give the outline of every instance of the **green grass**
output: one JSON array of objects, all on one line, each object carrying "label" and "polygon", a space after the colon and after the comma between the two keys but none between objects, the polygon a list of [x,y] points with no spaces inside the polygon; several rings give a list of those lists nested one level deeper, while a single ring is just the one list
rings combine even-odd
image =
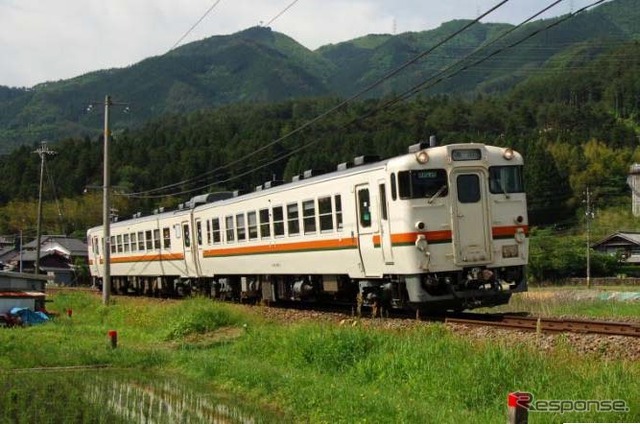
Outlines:
[{"label": "green grass", "polygon": [[534,289],[527,293],[515,294],[508,305],[504,305],[496,308],[486,309],[481,309],[482,312],[528,312],[535,315],[548,316],[572,316],[590,318],[605,318],[609,319],[622,318],[634,318],[640,321],[640,301],[603,300],[598,298],[590,298],[589,294],[610,294],[611,292],[640,291],[638,288],[631,290],[627,287],[606,287],[591,289],[576,287],[551,287],[547,288]]},{"label": "green grass", "polygon": [[[266,321],[249,309],[198,299],[180,302],[118,297],[114,306],[102,307],[97,296],[74,293],[56,295],[51,309],[74,309],[73,318],[61,316],[54,322],[39,327],[0,330],[0,372],[29,367],[106,364],[114,368],[128,370],[123,380],[142,374],[150,376],[146,385],[165,387],[153,380],[169,375],[190,383],[183,385],[200,394],[221,393],[267,412],[257,421],[330,422],[503,423],[506,418],[506,398],[509,391],[530,391],[539,399],[625,399],[632,410],[627,414],[576,413],[560,415],[532,413],[534,422],[640,421],[640,364],[624,361],[609,361],[577,355],[568,345],[546,354],[530,346],[512,347],[498,341],[476,342],[451,333],[442,324],[431,324],[403,330],[386,330],[347,325],[311,322],[279,323]],[[106,335],[109,329],[119,330],[119,348],[110,349]],[[10,421],[0,408],[0,422]],[[149,404],[149,410],[162,409]]]}]

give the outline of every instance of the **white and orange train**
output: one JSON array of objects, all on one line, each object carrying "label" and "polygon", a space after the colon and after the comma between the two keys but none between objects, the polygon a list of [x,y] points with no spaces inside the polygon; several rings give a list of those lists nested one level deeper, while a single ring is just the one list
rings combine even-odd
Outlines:
[{"label": "white and orange train", "polygon": [[[434,147],[418,144],[410,147],[407,154],[380,161],[370,157],[359,157],[352,163],[341,164],[335,172],[317,175],[309,171],[287,183],[269,182],[249,194],[221,193],[198,196],[179,209],[112,223],[110,241],[112,291],[125,293],[134,292],[152,295],[181,295],[194,290],[214,297],[272,301],[295,300],[306,301],[325,300],[404,308],[460,310],[507,303],[512,293],[526,291],[525,268],[528,257],[528,226],[526,196],[523,187],[523,161],[521,155],[511,149],[480,144],[456,144]],[[95,283],[100,286],[104,270],[102,227],[88,229],[90,268]]]}]

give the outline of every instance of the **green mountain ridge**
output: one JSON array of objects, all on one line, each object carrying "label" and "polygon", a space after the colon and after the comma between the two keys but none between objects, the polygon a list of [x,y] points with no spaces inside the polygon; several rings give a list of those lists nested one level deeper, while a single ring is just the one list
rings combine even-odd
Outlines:
[{"label": "green mountain ridge", "polygon": [[[169,114],[180,114],[236,103],[273,103],[291,99],[324,96],[348,97],[370,86],[407,61],[430,48],[469,22],[463,19],[445,23],[433,30],[392,35],[369,35],[311,51],[287,36],[263,27],[254,27],[231,35],[215,36],[182,46],[164,55],[149,58],[126,68],[101,70],[67,80],[43,83],[27,90],[0,86],[0,151],[7,152],[19,145],[46,139],[55,140],[67,137],[94,136],[99,133],[103,119],[101,113],[85,113],[88,103],[101,101],[108,92],[115,101],[129,102],[132,113],[113,118],[114,130],[140,126],[150,119]],[[426,95],[441,94],[476,95],[480,93],[503,93],[530,77],[541,72],[560,72],[567,67],[581,66],[621,42],[640,39],[640,11],[635,0],[613,0],[543,32],[543,28],[563,17],[531,22],[488,50],[472,56],[477,60],[499,48],[510,45],[538,31],[542,32],[515,47],[493,57],[482,64],[443,81],[426,91]],[[475,25],[412,66],[366,93],[366,97],[375,98],[399,93],[422,82],[514,26],[507,24],[488,23]]]}]

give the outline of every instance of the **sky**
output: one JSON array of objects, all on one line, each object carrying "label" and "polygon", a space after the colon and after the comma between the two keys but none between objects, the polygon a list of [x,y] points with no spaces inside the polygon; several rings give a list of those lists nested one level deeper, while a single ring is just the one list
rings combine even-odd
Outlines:
[{"label": "sky", "polygon": [[[184,40],[181,45],[215,35],[231,34],[258,25],[265,25],[291,4],[292,0],[0,0],[0,85],[16,87],[30,87],[40,83],[75,77],[95,70],[125,67],[149,57],[165,54],[217,1],[216,6]],[[388,34],[429,30],[453,19],[473,19],[498,4],[501,0],[299,0],[269,26],[274,30],[286,34],[310,49],[370,34]],[[486,17],[482,22],[505,22],[517,24],[553,2],[553,0],[511,0]],[[594,0],[565,0],[547,13],[544,17],[558,16],[591,4]]]}]

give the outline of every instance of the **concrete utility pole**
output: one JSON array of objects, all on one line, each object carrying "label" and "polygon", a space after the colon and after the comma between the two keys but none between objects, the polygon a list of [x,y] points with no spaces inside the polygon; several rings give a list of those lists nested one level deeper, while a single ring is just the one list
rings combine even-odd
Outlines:
[{"label": "concrete utility pole", "polygon": [[[113,102],[110,96],[106,94],[104,102],[104,133],[103,137],[104,141],[103,176],[103,242],[102,246],[104,263],[102,299],[104,305],[108,305],[110,300],[111,288],[110,257],[111,242],[110,229],[111,216],[110,193],[111,188],[110,179],[109,154],[110,128],[110,107],[116,105],[122,105],[127,106],[125,111],[128,111],[128,103]],[[88,109],[90,111],[96,103],[91,103]]]},{"label": "concrete utility pole", "polygon": [[586,209],[585,213],[586,221],[587,245],[587,267],[586,274],[587,288],[591,288],[591,281],[590,276],[591,272],[590,267],[590,222],[594,215],[591,209],[591,195],[589,187],[587,185],[586,194]]},{"label": "concrete utility pole", "polygon": [[54,155],[56,152],[49,150],[46,141],[41,141],[41,147],[33,151],[41,157],[41,162],[39,188],[39,196],[37,216],[36,246],[36,254],[34,274],[39,274],[40,257],[41,247],[41,232],[42,210],[43,179],[45,162],[46,155]]},{"label": "concrete utility pole", "polygon": [[110,96],[106,94],[104,104],[104,138],[103,193],[103,251],[104,263],[102,300],[104,305],[108,305],[110,300],[111,285],[110,264],[110,195],[109,197],[110,183],[109,154],[109,138],[110,134],[109,123],[109,109],[112,104]]}]

